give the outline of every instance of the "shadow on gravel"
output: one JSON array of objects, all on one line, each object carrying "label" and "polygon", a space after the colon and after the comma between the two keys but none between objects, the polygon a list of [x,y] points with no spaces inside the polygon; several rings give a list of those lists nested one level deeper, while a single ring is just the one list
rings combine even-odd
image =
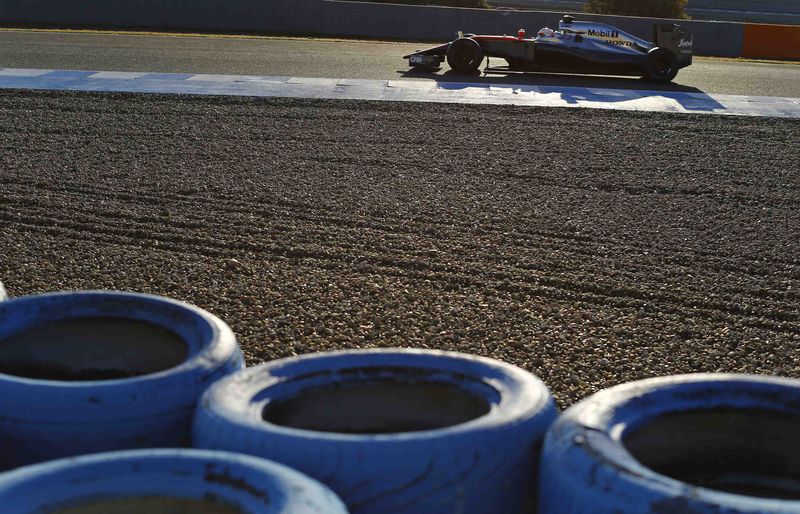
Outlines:
[{"label": "shadow on gravel", "polygon": [[449,70],[442,72],[428,72],[411,69],[397,71],[402,77],[422,80],[426,79],[441,82],[475,82],[493,84],[521,84],[537,86],[583,87],[636,90],[641,90],[702,93],[699,89],[674,83],[662,84],[654,83],[633,77],[613,77],[588,75],[584,76],[548,73],[517,73],[505,75],[485,75],[481,73],[465,74]]},{"label": "shadow on gravel", "polygon": [[[638,78],[595,76],[582,76],[547,73],[517,73],[505,75],[485,75],[479,72],[472,74],[465,74],[449,70],[443,72],[429,72],[410,69],[397,72],[404,78],[436,81],[442,88],[457,89],[459,83],[466,83],[473,87],[478,84],[490,85],[496,88],[505,86],[523,91],[527,88],[543,93],[559,93],[564,101],[570,104],[576,104],[581,101],[618,102],[630,100],[634,98],[663,97],[673,99],[685,109],[691,111],[712,111],[725,108],[720,103],[700,89],[675,83],[661,84],[649,82]],[[609,90],[619,90],[621,94],[600,93],[589,91],[598,89]],[[629,95],[623,92],[630,91]]]}]

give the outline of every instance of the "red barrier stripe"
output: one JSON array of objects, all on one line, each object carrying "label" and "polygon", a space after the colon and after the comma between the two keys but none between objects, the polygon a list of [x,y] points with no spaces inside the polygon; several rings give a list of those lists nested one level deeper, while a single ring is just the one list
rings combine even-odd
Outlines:
[{"label": "red barrier stripe", "polygon": [[753,58],[778,59],[800,59],[800,26],[786,25],[754,24],[744,24],[744,40],[742,52],[742,57]]}]

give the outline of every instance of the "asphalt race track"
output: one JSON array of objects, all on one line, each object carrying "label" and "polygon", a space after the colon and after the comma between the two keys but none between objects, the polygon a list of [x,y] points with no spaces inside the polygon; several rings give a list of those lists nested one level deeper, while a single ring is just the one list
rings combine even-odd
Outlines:
[{"label": "asphalt race track", "polygon": [[0,94],[0,277],[13,295],[60,289],[110,288],[163,294],[198,304],[225,319],[237,333],[250,362],[325,349],[377,346],[412,346],[466,351],[510,361],[542,376],[564,407],[600,388],[643,377],[705,370],[800,376],[800,181],[800,120],[729,116],[680,115],[593,110],[338,101],[44,92],[2,90]]},{"label": "asphalt race track", "polygon": [[391,80],[402,79],[453,81],[482,81],[498,83],[519,83],[553,86],[682,91],[715,94],[800,97],[800,65],[697,58],[693,66],[681,71],[674,84],[659,86],[633,78],[576,77],[564,75],[540,74],[521,77],[510,76],[474,77],[451,72],[448,68],[435,75],[412,72],[400,57],[428,44],[288,39],[163,36],[0,30],[0,68],[28,68],[189,73],[232,74]]}]

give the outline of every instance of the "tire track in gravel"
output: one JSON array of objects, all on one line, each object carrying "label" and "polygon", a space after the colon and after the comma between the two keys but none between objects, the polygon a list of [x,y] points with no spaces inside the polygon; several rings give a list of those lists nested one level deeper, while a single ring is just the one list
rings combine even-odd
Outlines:
[{"label": "tire track in gravel", "polygon": [[[418,220],[412,225],[401,226],[384,223],[376,224],[368,219],[336,218],[314,215],[314,206],[298,205],[278,202],[272,212],[261,207],[252,209],[216,206],[217,210],[226,214],[250,214],[273,215],[278,207],[290,209],[292,219],[316,223],[327,228],[336,227],[347,229],[369,229],[395,234],[412,234],[424,232],[427,226],[438,225],[464,233],[470,231],[468,225],[433,219]],[[614,246],[632,251],[651,247],[647,245],[637,245],[607,238],[591,238],[584,236],[529,230],[515,229],[513,233],[514,239],[506,244],[523,247],[538,246],[540,242],[547,241],[553,245],[560,246],[568,240],[573,246],[569,251],[591,257],[598,253],[598,247]],[[184,217],[188,216],[193,205],[198,201],[190,195],[132,195],[108,190],[67,187],[48,191],[52,193],[68,191],[73,194],[102,199],[107,198],[148,203],[169,201],[170,205],[182,204]],[[697,252],[693,255],[694,262],[685,264],[689,267],[703,264],[714,270],[724,270],[761,277],[770,274],[769,268],[759,271],[745,265],[731,265],[735,261],[750,263],[761,261],[743,256],[727,256],[721,259],[712,254]],[[184,228],[212,227],[223,230],[225,225],[209,221],[203,213],[198,215],[196,222],[174,222],[175,227]],[[36,200],[30,197],[33,193],[29,186],[22,185],[16,195],[20,205],[35,207]],[[127,216],[103,209],[94,214],[124,220]],[[487,234],[504,230],[487,226],[470,232],[482,234]],[[793,264],[794,260],[771,259],[771,264]],[[147,218],[135,217],[142,222],[162,222],[162,218]],[[671,260],[673,265],[680,265],[681,256],[677,255]],[[8,190],[7,205],[11,205],[15,199]],[[548,267],[558,266],[558,262],[549,262]],[[542,250],[550,247],[541,245]],[[104,220],[95,220],[100,224]],[[699,257],[704,262],[697,262]],[[216,200],[222,199],[218,194]]]},{"label": "tire track in gravel", "polygon": [[[60,229],[72,229],[79,234],[89,231],[98,234],[139,239],[148,232],[141,227],[150,222],[159,222],[164,220],[141,220],[130,227],[114,227],[119,220],[115,218],[106,230],[97,230],[105,224],[101,219],[87,218],[84,223],[78,224],[71,223],[61,224]],[[149,239],[159,241],[163,249],[169,245],[180,250],[197,246],[203,246],[204,239],[181,237],[174,230],[150,235]],[[584,284],[574,284],[553,278],[548,280],[538,277],[532,281],[538,285],[576,292],[589,292],[602,297],[604,287],[589,287]],[[369,253],[363,261],[377,262],[386,267],[411,269],[415,267],[430,271],[445,272],[444,268],[400,260],[381,259],[378,254]],[[636,289],[620,289],[618,285],[606,284],[609,289],[606,295],[616,298],[627,298],[645,300],[675,301],[675,299],[664,296],[649,296]],[[321,259],[347,261],[350,255],[334,247],[328,252],[305,251],[304,257]],[[481,273],[484,277],[498,281],[513,279],[514,273],[512,269],[507,273],[498,272],[490,273]],[[220,250],[212,255],[223,256],[222,249],[230,246],[237,247],[242,246],[225,242],[214,245],[212,241],[207,241],[206,246],[206,255],[215,245]],[[20,220],[18,215],[17,222],[24,221],[29,225],[49,226],[51,221],[57,223],[57,219],[36,222],[36,219]],[[789,321],[797,320],[795,316],[790,316],[773,314],[768,317]],[[715,307],[720,310],[731,311],[735,314],[741,312],[726,306]],[[712,303],[690,306],[704,308],[715,308]],[[272,247],[270,252],[287,254],[283,249]],[[467,268],[473,274],[481,274],[474,268]],[[299,258],[300,252],[293,249],[294,256]],[[522,266],[513,266],[528,271],[532,269]],[[103,237],[104,241],[113,241],[113,238]],[[258,249],[263,252],[268,249],[263,247]],[[540,271],[541,267],[536,266],[535,271]],[[762,293],[768,300],[771,296]]]},{"label": "tire track in gravel", "polygon": [[[702,303],[695,305],[689,305],[674,302],[674,298],[641,295],[636,291],[605,290],[601,287],[591,287],[587,284],[573,284],[555,279],[530,281],[517,279],[513,288],[517,292],[549,299],[570,298],[572,293],[577,293],[577,299],[584,303],[594,303],[600,306],[610,306],[627,307],[644,304],[648,301],[662,302],[664,308],[673,303],[671,312],[679,312],[691,309],[708,317],[724,320],[727,315],[741,315],[746,325],[797,334],[799,328],[780,323],[784,321],[796,321],[796,317],[787,317],[779,313],[761,312],[761,316],[775,320],[771,322],[749,317],[747,313],[728,305],[717,305]],[[511,288],[507,285],[513,277],[496,273],[489,275],[484,274],[482,279],[476,280],[474,274],[451,274],[439,268],[440,275],[434,280],[487,288]],[[225,245],[215,245],[208,241],[179,238],[159,245],[159,249],[177,252],[191,252],[194,245],[203,246],[205,255],[221,258],[230,257],[224,250]],[[400,276],[407,275],[425,277],[415,267],[401,261],[383,260],[378,257],[366,256],[363,260],[372,272],[376,266],[382,274],[391,273],[390,269]],[[290,253],[278,247],[267,252],[262,251],[262,257],[267,259],[269,253],[303,259],[346,262],[349,256],[342,255],[294,251]],[[92,226],[65,227],[51,228],[47,224],[37,228],[52,234],[70,237],[70,232],[75,239],[85,241],[85,233],[92,230]],[[101,236],[96,235],[94,240],[123,245],[125,240],[136,247],[141,234],[138,230],[131,238],[124,232],[118,231],[106,232]]]},{"label": "tire track in gravel", "polygon": [[15,295],[60,288],[117,288],[165,294],[205,306],[233,325],[251,362],[314,350],[364,346],[417,346],[468,351],[508,360],[542,375],[563,406],[601,387],[641,377],[691,371],[741,371],[800,376],[800,218],[798,121],[466,106],[22,92],[2,92],[0,102],[0,276]]},{"label": "tire track in gravel", "polygon": [[[84,233],[91,232],[96,240],[112,242],[118,237],[134,240],[140,239],[147,235],[150,240],[157,241],[162,249],[173,248],[180,252],[195,247],[204,247],[205,254],[220,257],[225,257],[225,248],[242,246],[230,242],[180,236],[180,229],[196,227],[212,228],[224,232],[223,224],[218,223],[198,224],[179,224],[172,230],[149,233],[146,229],[152,224],[160,224],[167,220],[157,218],[127,219],[123,216],[115,216],[109,221],[86,212],[82,217],[82,223],[65,222],[50,231],[73,232],[85,239]],[[615,276],[600,272],[608,280],[601,286],[580,283],[574,284],[566,280],[541,276],[525,279],[524,282],[546,287],[556,291],[555,296],[563,295],[569,292],[590,294],[600,298],[599,303],[604,305],[609,299],[655,301],[674,304],[676,308],[699,308],[737,314],[748,314],[735,306],[706,302],[698,304],[682,302],[673,296],[645,293],[638,289],[626,288],[613,280]],[[301,258],[348,262],[352,257],[337,244],[325,251],[293,250],[289,251],[279,247],[268,247],[253,245],[252,249],[265,253],[276,253]],[[549,269],[551,273],[559,266],[552,264],[546,268],[540,265],[532,267],[510,262],[506,259],[506,273],[501,269],[491,272],[481,271],[479,266],[465,266],[466,276],[480,276],[498,282],[519,279],[515,271],[540,272]],[[382,258],[380,253],[371,252],[361,257],[361,262],[370,262],[387,268],[416,269],[446,274],[446,267],[412,260],[399,260]],[[16,215],[6,219],[30,227],[50,227],[59,222],[58,218],[22,215],[18,210]],[[781,321],[799,321],[800,317],[779,312],[764,310],[762,315]],[[341,240],[329,226],[307,231],[309,243],[325,233],[333,234],[336,241]],[[784,299],[785,295],[779,297],[761,291],[761,296],[768,300]],[[294,241],[302,245],[308,241]],[[0,209],[0,220],[5,218]],[[736,294],[743,291],[734,290],[730,292]],[[36,205],[37,209],[47,206]],[[653,267],[651,272],[659,268]]]},{"label": "tire track in gravel", "polygon": [[[90,209],[82,216],[86,221],[85,226],[76,227],[90,230],[93,226],[97,233],[97,227],[109,226],[109,233],[121,236],[132,235],[135,236],[151,223],[162,224],[167,220],[163,218],[152,217],[148,218],[130,218],[128,221],[124,215],[113,215],[107,210],[95,212]],[[212,228],[219,232],[225,232],[225,224],[208,221],[204,223],[196,222],[175,224],[174,230],[160,232],[157,236],[153,234],[152,239],[157,239],[163,244],[169,241],[191,244],[197,244],[199,241],[178,237],[178,230],[203,227]],[[563,269],[557,261],[548,261],[545,266],[540,265],[528,266],[523,262],[513,258],[505,257],[507,266],[528,272],[539,272],[548,271],[552,274],[556,270]],[[512,243],[512,246],[517,247],[532,246],[541,251],[551,251],[564,243],[562,240],[556,240],[548,246],[538,246],[534,240],[528,241],[520,237],[520,233],[515,233],[514,238],[523,241]],[[328,225],[319,222],[319,226],[309,233],[308,237],[312,240],[317,239],[322,233],[337,232],[331,228],[339,228],[337,223],[331,223],[332,220],[328,219]],[[754,291],[753,295],[769,300],[783,300],[787,298],[785,293],[772,293],[768,291]],[[573,255],[577,253],[583,258],[593,256],[597,254],[596,248],[589,248],[585,250],[578,248],[572,248],[569,252]],[[634,290],[626,292],[614,289],[614,297],[623,297],[628,296],[639,299],[648,298]],[[567,284],[539,279],[538,283],[561,288],[576,290]],[[345,220],[341,222],[341,227],[348,230],[354,228],[367,228]],[[599,268],[595,274],[610,280],[615,277]],[[644,265],[640,268],[654,274],[660,267]],[[342,255],[341,252],[336,252],[327,255],[330,260],[336,256],[345,260],[347,255]],[[252,232],[252,226],[239,233],[245,235],[255,235],[260,232]],[[494,274],[493,279],[502,280],[512,278],[507,275]],[[34,211],[48,207],[45,205],[34,205]],[[729,294],[737,294],[745,291],[735,290],[729,290]],[[596,246],[599,242],[588,240],[587,244]],[[297,215],[292,212],[292,219],[300,219]],[[113,218],[107,221],[101,216],[109,216]],[[341,241],[341,237],[334,237],[334,241]],[[33,219],[29,219],[29,224],[36,224]],[[602,241],[601,244],[614,244],[607,241]],[[796,294],[789,294],[788,296],[797,298]],[[119,224],[130,225],[127,229]],[[19,210],[16,220],[20,221]],[[2,210],[0,211],[0,220],[3,216]],[[443,271],[440,269],[431,268],[435,271]],[[14,201],[9,197],[13,201],[7,202],[10,206]],[[21,193],[21,198],[25,197],[24,193]],[[391,260],[385,265],[390,266]],[[315,219],[315,224],[321,220]],[[274,225],[270,230],[275,231]],[[341,242],[335,246],[341,246]],[[667,299],[662,297],[661,301]],[[102,196],[102,192],[97,194]],[[36,203],[28,201],[27,203]],[[685,269],[689,269],[688,265]]]}]

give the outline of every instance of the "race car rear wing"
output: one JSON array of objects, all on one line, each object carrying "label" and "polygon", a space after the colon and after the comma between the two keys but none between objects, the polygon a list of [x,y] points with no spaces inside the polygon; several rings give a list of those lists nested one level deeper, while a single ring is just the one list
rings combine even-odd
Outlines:
[{"label": "race car rear wing", "polygon": [[680,67],[683,68],[692,64],[693,52],[693,33],[682,29],[678,24],[656,24],[654,27],[654,38],[653,42],[658,46],[672,51],[678,59]]}]

